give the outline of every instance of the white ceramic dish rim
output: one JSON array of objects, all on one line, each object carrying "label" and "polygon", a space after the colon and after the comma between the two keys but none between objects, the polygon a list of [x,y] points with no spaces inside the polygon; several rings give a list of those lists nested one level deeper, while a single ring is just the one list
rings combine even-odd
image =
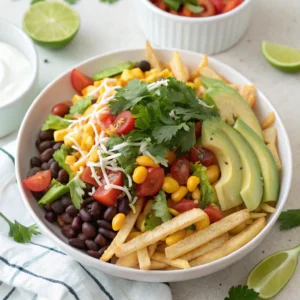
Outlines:
[{"label": "white ceramic dish rim", "polygon": [[[282,200],[276,208],[276,212],[269,220],[266,226],[257,236],[244,246],[230,254],[222,258],[204,265],[182,270],[166,270],[162,271],[156,270],[146,271],[122,267],[95,259],[70,246],[51,232],[35,214],[30,205],[22,185],[22,179],[20,175],[20,165],[19,158],[21,149],[20,149],[22,134],[28,117],[36,102],[38,102],[52,85],[61,78],[68,74],[75,68],[79,68],[90,62],[107,56],[119,54],[136,50],[141,52],[145,48],[139,48],[135,49],[123,49],[92,57],[78,64],[57,77],[57,78],[47,85],[44,89],[34,101],[28,111],[21,125],[18,137],[16,161],[16,174],[19,190],[26,207],[38,225],[42,232],[48,235],[57,245],[63,249],[68,249],[66,252],[77,260],[84,261],[86,265],[93,266],[98,265],[101,270],[111,273],[110,271],[116,271],[118,277],[130,279],[139,278],[144,281],[141,276],[144,274],[150,275],[153,282],[167,282],[169,275],[177,279],[169,281],[176,281],[185,280],[198,277],[196,276],[187,276],[193,274],[197,274],[197,271],[210,269],[215,269],[219,270],[222,268],[217,268],[218,265],[229,265],[233,263],[229,261],[234,257],[240,258],[247,254],[247,249],[254,249],[259,242],[271,229],[277,220],[287,200],[291,185],[292,177],[292,152],[288,136],[285,128],[278,113],[263,93],[259,90],[257,91],[260,98],[264,99],[276,114],[276,120],[282,129],[286,143],[286,153],[288,164],[291,166],[287,173],[287,183],[282,196]],[[245,83],[252,84],[249,80],[233,68],[219,61],[214,58],[210,57],[210,61],[217,64],[226,69],[239,75]],[[187,55],[196,54],[193,51],[181,50],[179,51]],[[178,49],[166,48],[161,50],[174,51]]]},{"label": "white ceramic dish rim", "polygon": [[167,17],[174,20],[175,21],[181,21],[189,23],[202,23],[213,22],[213,21],[225,19],[237,14],[253,0],[244,0],[242,1],[244,2],[234,9],[226,13],[208,17],[191,17],[179,16],[171,14],[157,7],[152,3],[148,0],[138,0],[143,2],[149,9],[165,17]]},{"label": "white ceramic dish rim", "polygon": [[1,23],[5,24],[5,26],[9,26],[14,29],[12,30],[18,31],[24,38],[27,42],[34,54],[35,58],[33,62],[30,61],[31,65],[31,77],[29,82],[28,80],[28,84],[24,87],[23,91],[18,94],[15,98],[9,101],[2,104],[0,102],[0,109],[3,108],[10,106],[14,104],[20,100],[22,100],[22,98],[26,92],[32,88],[37,78],[38,70],[38,56],[36,48],[32,40],[27,36],[25,32],[23,32],[20,28],[13,24],[5,20],[1,19],[0,20],[0,26],[1,28]]}]

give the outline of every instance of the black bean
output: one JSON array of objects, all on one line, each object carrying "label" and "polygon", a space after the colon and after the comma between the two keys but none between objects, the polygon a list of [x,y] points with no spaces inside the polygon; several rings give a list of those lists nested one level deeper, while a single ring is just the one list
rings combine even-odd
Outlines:
[{"label": "black bean", "polygon": [[31,192],[33,196],[36,200],[40,200],[44,195],[44,192]]},{"label": "black bean", "polygon": [[46,140],[53,140],[53,138],[54,130],[49,130],[51,129],[44,131],[40,131],[39,135],[39,139],[43,141]]},{"label": "black bean", "polygon": [[80,209],[79,214],[81,218],[84,222],[90,222],[92,220],[92,216],[91,215],[88,211],[84,209]]},{"label": "black bean", "polygon": [[54,212],[50,211],[48,211],[47,213],[46,211],[45,218],[48,222],[53,223],[55,220],[56,222],[56,214]]},{"label": "black bean", "polygon": [[84,222],[82,225],[82,231],[85,236],[89,239],[92,239],[93,238],[97,235],[97,231],[95,226],[87,222]]},{"label": "black bean", "polygon": [[57,177],[57,181],[58,181],[63,184],[64,184],[68,183],[69,177],[68,173],[63,169],[62,169],[60,170],[59,171]]},{"label": "black bean", "polygon": [[101,213],[103,209],[103,206],[98,202],[96,201],[92,203],[91,206],[90,212],[92,216],[96,216],[96,217],[100,216]]},{"label": "black bean", "polygon": [[[52,178],[57,178],[59,169],[58,163],[55,161],[51,163],[50,168]],[[48,164],[49,166],[49,163]]]},{"label": "black bean", "polygon": [[27,174],[27,178],[33,176],[37,173],[41,171],[41,168],[37,167],[33,167],[32,170],[31,168]]},{"label": "black bean", "polygon": [[78,216],[76,216],[73,220],[71,226],[71,227],[76,231],[80,230],[82,225],[82,221],[80,217]]},{"label": "black bean", "polygon": [[60,149],[60,148],[63,144],[63,142],[57,142],[59,143],[55,143],[52,148],[56,151],[56,150]]},{"label": "black bean", "polygon": [[41,142],[41,140],[39,139],[37,139],[35,143],[36,146],[39,150],[39,146]]},{"label": "black bean", "polygon": [[116,233],[112,231],[105,228],[100,227],[99,229],[98,227],[98,232],[101,234],[105,237],[109,239],[114,239],[114,238],[116,235]]},{"label": "black bean", "polygon": [[102,227],[107,229],[112,230],[112,226],[111,223],[108,222],[104,220],[97,220],[97,223],[99,227]]},{"label": "black bean", "polygon": [[94,258],[99,259],[100,257],[100,255],[98,251],[90,250],[88,250],[87,253],[88,255],[94,257]]},{"label": "black bean", "polygon": [[70,216],[75,217],[78,213],[79,212],[73,204],[69,205],[66,209],[66,211]]},{"label": "black bean", "polygon": [[82,207],[86,207],[90,204],[96,201],[95,200],[93,197],[88,197],[86,198],[85,198],[82,204]]},{"label": "black bean", "polygon": [[43,170],[47,170],[48,169],[48,165],[47,162],[43,162],[45,163],[42,163],[41,168]]},{"label": "black bean", "polygon": [[86,246],[88,249],[97,251],[98,249],[98,245],[92,240],[86,240],[85,242]]},{"label": "black bean", "polygon": [[85,249],[85,242],[77,238],[72,238],[69,240],[69,244],[74,247],[80,249]]},{"label": "black bean", "polygon": [[104,219],[108,221],[111,221],[113,218],[117,213],[117,208],[113,206],[109,207],[108,207],[105,212],[104,215]]},{"label": "black bean", "polygon": [[83,240],[83,241],[87,240],[87,238],[83,233],[79,233],[77,236],[77,238]]},{"label": "black bean", "polygon": [[143,60],[139,62],[138,61],[137,67],[139,68],[144,72],[149,71],[151,68],[150,63],[148,61],[144,60]]},{"label": "black bean", "polygon": [[71,224],[73,220],[73,216],[72,218],[68,213],[63,213],[61,216],[61,220],[66,224]]},{"label": "black bean", "polygon": [[48,149],[52,147],[54,142],[52,141],[44,141],[40,143],[39,146],[39,150],[41,153]]},{"label": "black bean", "polygon": [[[48,162],[48,166],[50,169],[51,164],[57,161],[52,157]],[[59,170],[59,167],[57,163],[58,168]]]},{"label": "black bean", "polygon": [[103,236],[99,233],[94,240],[94,242],[100,246],[102,246],[106,245],[107,241],[104,236]]},{"label": "black bean", "polygon": [[107,246],[103,246],[98,252],[100,254],[100,258],[102,256],[105,251],[108,247],[110,245],[105,245]]},{"label": "black bean", "polygon": [[71,238],[73,238],[76,234],[74,230],[72,229],[70,225],[64,225],[61,231],[63,235],[70,239]]},{"label": "black bean", "polygon": [[35,167],[41,167],[41,162],[39,158],[37,157],[32,157],[30,161],[30,164],[32,168]]},{"label": "black bean", "polygon": [[61,197],[62,204],[65,206],[63,207],[67,207],[72,204],[72,201],[70,196],[69,195],[65,195]]},{"label": "black bean", "polygon": [[[54,202],[51,204],[52,211],[53,210],[55,213],[60,214],[64,213],[65,209],[64,205],[63,205],[61,200],[58,200]],[[66,221],[65,223],[67,223]]]},{"label": "black bean", "polygon": [[55,151],[51,148],[46,150],[40,155],[40,158],[42,162],[47,162],[51,159],[54,152]]},{"label": "black bean", "polygon": [[51,204],[46,204],[45,206],[44,204],[44,209],[47,211],[52,211]]},{"label": "black bean", "polygon": [[130,210],[129,201],[127,197],[124,197],[119,200],[118,201],[117,206],[119,214],[120,213],[124,213],[126,215],[128,214]]}]

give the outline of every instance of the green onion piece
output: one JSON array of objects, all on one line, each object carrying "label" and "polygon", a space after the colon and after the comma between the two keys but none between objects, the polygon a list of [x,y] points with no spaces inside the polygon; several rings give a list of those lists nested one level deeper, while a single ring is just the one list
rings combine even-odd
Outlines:
[{"label": "green onion piece", "polygon": [[186,8],[193,13],[197,13],[196,14],[200,13],[204,11],[204,8],[201,6],[189,4],[186,4]]}]

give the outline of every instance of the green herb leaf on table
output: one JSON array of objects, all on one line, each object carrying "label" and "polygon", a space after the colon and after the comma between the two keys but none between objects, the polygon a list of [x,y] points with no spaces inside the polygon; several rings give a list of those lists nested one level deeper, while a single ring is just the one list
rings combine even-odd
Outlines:
[{"label": "green herb leaf on table", "polygon": [[38,229],[38,226],[35,224],[32,225],[27,227],[19,223],[18,221],[12,222],[7,218],[0,212],[0,217],[2,217],[8,224],[10,228],[9,235],[11,237],[17,242],[20,243],[26,243],[30,242],[33,235],[39,235],[40,233]]},{"label": "green herb leaf on table", "polygon": [[246,286],[243,286],[239,285],[241,286],[232,287],[230,288],[229,293],[229,297],[227,297],[223,300],[257,300],[258,298],[259,293],[252,289],[250,289]]},{"label": "green herb leaf on table", "polygon": [[145,219],[145,225],[144,223],[146,231],[148,230],[152,230],[158,226],[162,224],[162,219],[158,217],[157,218],[153,212],[152,212],[148,214]]},{"label": "green herb leaf on table", "polygon": [[80,209],[83,202],[83,198],[84,192],[85,194],[84,188],[86,188],[86,184],[79,178],[75,178],[71,180],[67,185],[70,191],[71,198],[74,206],[78,209]]},{"label": "green herb leaf on table", "polygon": [[300,226],[300,209],[290,209],[292,210],[288,210],[281,213],[278,220],[281,224],[280,225],[280,230],[285,230],[290,229],[295,227]]},{"label": "green herb leaf on table", "polygon": [[49,129],[55,130],[59,130],[67,128],[70,124],[71,122],[68,120],[56,115],[49,114],[47,117],[45,122],[42,127],[42,131],[45,131]]},{"label": "green herb leaf on table", "polygon": [[160,190],[158,194],[154,197],[154,202],[152,206],[152,209],[156,217],[161,218],[162,222],[165,222],[171,219],[171,215],[168,209],[167,203],[166,196],[165,192],[162,190]]},{"label": "green herb leaf on table", "polygon": [[62,168],[67,172],[69,176],[69,180],[71,180],[73,177],[73,175],[69,165],[65,163],[65,160],[71,149],[71,148],[65,145],[62,145],[60,149],[56,150],[53,155],[53,157],[59,165]]}]

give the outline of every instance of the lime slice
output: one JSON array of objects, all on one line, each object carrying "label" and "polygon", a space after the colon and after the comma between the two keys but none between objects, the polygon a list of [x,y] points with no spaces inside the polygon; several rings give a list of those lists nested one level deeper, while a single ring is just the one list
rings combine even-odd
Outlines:
[{"label": "lime slice", "polygon": [[300,49],[298,49],[286,46],[280,44],[270,43],[266,41],[263,41],[261,45],[262,52],[265,58],[270,64],[283,71],[290,72],[295,72],[300,71]]},{"label": "lime slice", "polygon": [[262,261],[253,269],[248,277],[247,282],[248,287],[253,289],[258,292],[261,299],[269,299],[273,297],[285,286],[292,276],[296,268],[298,260],[298,256],[300,252],[300,245],[295,248],[290,249],[278,252],[268,257]]},{"label": "lime slice", "polygon": [[79,28],[80,21],[77,13],[67,5],[57,2],[38,2],[30,7],[25,14],[23,21],[23,25],[24,29],[28,34],[37,44],[53,48],[58,48],[66,46],[75,36]]}]

